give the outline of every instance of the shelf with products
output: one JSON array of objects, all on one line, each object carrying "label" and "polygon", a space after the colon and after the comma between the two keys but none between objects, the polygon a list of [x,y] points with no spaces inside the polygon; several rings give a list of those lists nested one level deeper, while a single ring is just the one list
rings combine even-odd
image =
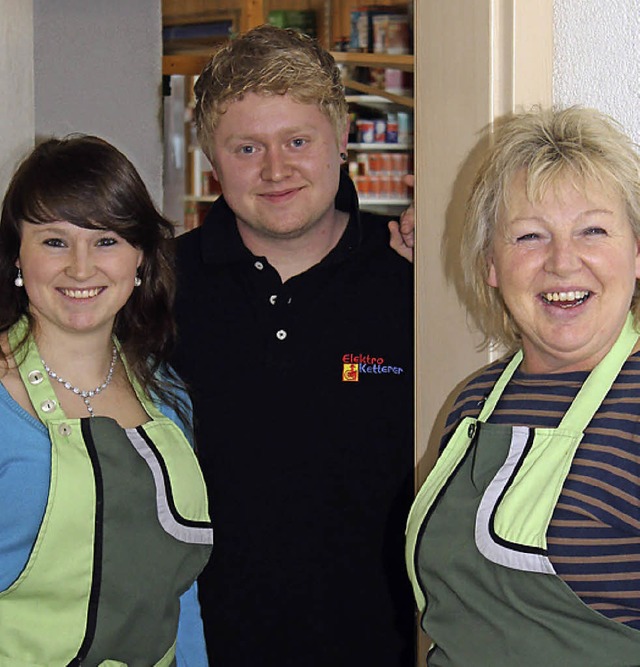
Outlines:
[{"label": "shelf with products", "polygon": [[398,208],[405,208],[411,201],[409,189],[405,182],[405,176],[413,171],[413,120],[411,111],[404,106],[395,104],[382,96],[348,95],[350,120],[348,150],[348,171],[355,184],[362,208],[386,213]]}]

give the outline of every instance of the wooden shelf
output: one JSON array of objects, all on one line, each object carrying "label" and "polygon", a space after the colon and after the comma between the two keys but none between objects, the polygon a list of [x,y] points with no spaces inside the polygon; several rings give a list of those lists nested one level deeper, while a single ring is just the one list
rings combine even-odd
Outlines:
[{"label": "wooden shelf", "polygon": [[162,75],[191,75],[196,76],[200,74],[204,66],[211,59],[211,54],[199,54],[195,55],[166,55],[162,57]]},{"label": "wooden shelf", "polygon": [[[371,54],[343,52],[331,52],[336,62],[371,67],[380,67],[404,70],[412,72],[414,68],[412,55]],[[212,54],[187,54],[165,55],[162,59],[162,73],[168,75],[174,74],[197,75],[210,58]],[[377,88],[373,93],[385,97]]]},{"label": "wooden shelf", "polygon": [[386,206],[399,206],[406,207],[413,201],[408,198],[383,198],[359,197],[359,204],[361,207]]},{"label": "wooden shelf", "polygon": [[376,87],[349,79],[344,78],[343,81],[345,88],[356,90],[363,93],[385,98],[397,104],[414,109],[414,101],[412,97],[398,95]]},{"label": "wooden shelf", "polygon": [[373,143],[348,143],[347,148],[348,150],[363,151],[409,151],[413,149],[413,144],[401,143],[371,142]]},{"label": "wooden shelf", "polygon": [[216,201],[220,196],[220,194],[214,194],[210,195],[184,195],[184,202],[195,202],[199,203],[202,202],[211,203]]},{"label": "wooden shelf", "polygon": [[398,69],[411,72],[414,72],[414,56],[409,54],[405,55],[398,55],[382,53],[359,53],[336,51],[332,51],[331,54],[337,63],[349,64],[370,67],[387,68]]}]

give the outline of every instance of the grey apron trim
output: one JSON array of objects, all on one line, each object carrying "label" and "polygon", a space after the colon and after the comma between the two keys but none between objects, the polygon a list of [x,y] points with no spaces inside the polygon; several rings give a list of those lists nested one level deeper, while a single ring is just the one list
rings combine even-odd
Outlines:
[{"label": "grey apron trim", "polygon": [[555,574],[555,570],[545,553],[537,553],[536,550],[515,549],[513,545],[508,545],[496,538],[496,533],[492,529],[495,509],[513,476],[514,470],[525,456],[531,433],[530,429],[523,427],[514,427],[507,459],[488,486],[480,502],[476,516],[475,531],[475,541],[479,551],[486,558],[494,563],[515,569],[546,574]]},{"label": "grey apron trim", "polygon": [[213,530],[209,524],[199,525],[195,522],[188,526],[174,509],[173,504],[168,497],[162,465],[156,453],[136,429],[125,429],[127,437],[135,449],[146,463],[152,474],[156,490],[156,502],[159,522],[163,529],[177,540],[187,543],[209,545],[213,545]]}]

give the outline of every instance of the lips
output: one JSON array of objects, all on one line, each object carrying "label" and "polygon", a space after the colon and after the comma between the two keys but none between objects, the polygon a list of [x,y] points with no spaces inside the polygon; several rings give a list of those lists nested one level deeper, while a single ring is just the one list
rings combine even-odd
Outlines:
[{"label": "lips", "polygon": [[289,188],[283,191],[262,193],[258,196],[269,201],[276,202],[287,201],[292,198],[298,193],[302,190],[302,186],[297,188]]},{"label": "lips", "polygon": [[569,290],[571,291],[549,292],[541,293],[541,297],[544,303],[562,308],[569,308],[577,306],[585,302],[590,297],[591,293],[585,290]]},{"label": "lips", "polygon": [[77,299],[85,299],[92,298],[96,296],[102,292],[106,288],[102,287],[93,287],[95,288],[78,289],[62,288],[58,288],[58,291],[68,298]]}]

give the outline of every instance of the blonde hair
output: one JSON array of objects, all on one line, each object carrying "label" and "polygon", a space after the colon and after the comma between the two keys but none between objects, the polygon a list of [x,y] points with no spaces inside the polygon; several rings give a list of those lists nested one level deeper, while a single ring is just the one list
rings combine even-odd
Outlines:
[{"label": "blonde hair", "polygon": [[204,68],[195,85],[196,103],[195,116],[198,139],[203,150],[210,160],[214,142],[214,133],[221,116],[232,102],[241,100],[246,93],[253,93],[266,96],[289,94],[297,103],[314,104],[328,117],[336,132],[336,142],[346,129],[347,107],[340,72],[333,58],[315,39],[290,29],[283,29],[264,24],[231,41],[216,53]]},{"label": "blonde hair", "polygon": [[[524,169],[526,174],[526,195],[530,202],[539,203],[548,191],[568,176],[577,187],[588,189],[592,183],[621,194],[626,206],[629,220],[636,237],[640,239],[640,159],[636,146],[613,119],[596,110],[574,106],[563,109],[536,109],[509,117],[496,127],[492,146],[477,174],[467,204],[461,249],[461,258],[465,282],[471,295],[470,312],[485,337],[485,343],[498,342],[512,350],[520,344],[520,333],[499,292],[487,284],[488,262],[500,208],[506,205],[510,188],[516,175]],[[636,321],[640,322],[639,292],[637,284],[631,307]]]}]

